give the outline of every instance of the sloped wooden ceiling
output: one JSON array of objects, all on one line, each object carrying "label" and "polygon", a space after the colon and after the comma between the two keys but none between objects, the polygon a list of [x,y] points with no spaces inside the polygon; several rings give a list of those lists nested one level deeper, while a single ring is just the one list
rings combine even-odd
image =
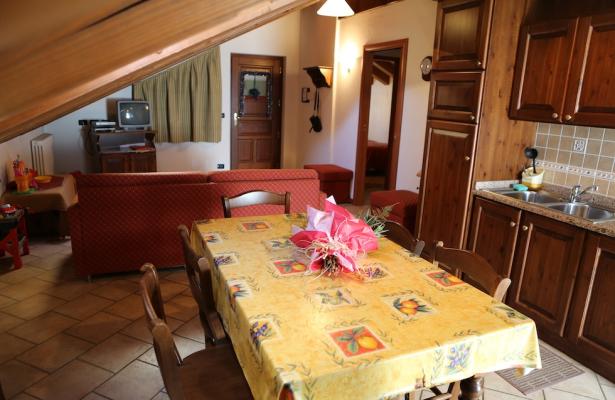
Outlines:
[{"label": "sloped wooden ceiling", "polygon": [[0,143],[35,128],[210,47],[230,39],[298,9],[314,4],[317,0],[47,0],[24,0],[20,1],[0,1]]}]

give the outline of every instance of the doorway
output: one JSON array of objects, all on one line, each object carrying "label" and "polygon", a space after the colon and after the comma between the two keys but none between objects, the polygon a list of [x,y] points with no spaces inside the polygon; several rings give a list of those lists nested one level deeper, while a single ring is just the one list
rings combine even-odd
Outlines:
[{"label": "doorway", "polygon": [[364,46],[359,109],[359,121],[353,202],[356,206],[366,204],[372,191],[396,189],[396,182],[403,108],[408,38],[389,42],[368,45]]},{"label": "doorway", "polygon": [[281,142],[282,90],[284,57],[236,54],[231,54],[231,169],[260,168],[280,168]]}]

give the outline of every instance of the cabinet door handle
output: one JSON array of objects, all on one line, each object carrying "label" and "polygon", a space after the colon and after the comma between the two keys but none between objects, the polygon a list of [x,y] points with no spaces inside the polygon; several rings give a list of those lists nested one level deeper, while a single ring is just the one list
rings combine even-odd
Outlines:
[{"label": "cabinet door handle", "polygon": [[476,65],[480,67],[482,64],[482,62],[481,61],[477,61],[476,64]]},{"label": "cabinet door handle", "polygon": [[516,222],[512,221],[510,221],[510,227],[515,227],[517,225]]},{"label": "cabinet door handle", "polygon": [[472,121],[475,121],[476,117],[474,115],[470,115],[469,119]]},{"label": "cabinet door handle", "polygon": [[553,113],[552,116],[553,119],[555,119],[559,118],[559,114],[557,113]]},{"label": "cabinet door handle", "polygon": [[529,229],[528,226],[524,225],[523,224],[522,229],[523,231],[527,231]]},{"label": "cabinet door handle", "polygon": [[465,156],[464,159],[466,161],[470,161],[470,157],[469,156]]},{"label": "cabinet door handle", "polygon": [[564,117],[565,120],[568,121],[572,120],[572,116],[570,114],[566,114]]}]

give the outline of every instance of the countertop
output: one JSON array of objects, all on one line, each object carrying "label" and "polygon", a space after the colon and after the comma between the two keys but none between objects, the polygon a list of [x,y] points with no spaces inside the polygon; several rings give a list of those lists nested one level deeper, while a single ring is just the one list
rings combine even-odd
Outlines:
[{"label": "countertop", "polygon": [[[511,198],[495,192],[490,191],[487,189],[478,189],[473,192],[477,196],[514,207],[520,209],[560,221],[611,237],[615,237],[615,221],[596,223],[589,221],[579,217],[567,215],[538,205],[526,202],[522,200]],[[549,192],[557,194],[557,190],[553,190],[553,188],[544,188]]]}]

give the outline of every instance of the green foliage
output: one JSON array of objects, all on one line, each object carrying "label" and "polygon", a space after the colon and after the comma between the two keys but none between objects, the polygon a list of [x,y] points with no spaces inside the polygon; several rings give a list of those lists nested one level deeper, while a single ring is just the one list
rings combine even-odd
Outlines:
[{"label": "green foliage", "polygon": [[382,208],[368,208],[366,212],[360,218],[364,220],[367,225],[371,227],[377,237],[382,237],[386,231],[384,227],[385,222],[390,214],[395,204],[389,205]]}]

